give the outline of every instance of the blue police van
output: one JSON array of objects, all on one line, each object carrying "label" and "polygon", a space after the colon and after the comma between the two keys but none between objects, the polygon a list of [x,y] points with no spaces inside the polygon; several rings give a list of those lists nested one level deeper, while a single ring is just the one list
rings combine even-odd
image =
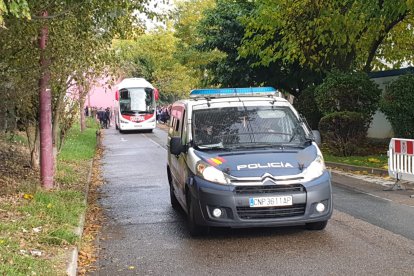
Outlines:
[{"label": "blue police van", "polygon": [[187,214],[190,235],[199,235],[207,232],[210,227],[264,227],[302,225],[311,230],[323,230],[332,214],[332,199],[330,173],[326,169],[322,155],[312,131],[289,102],[280,96],[277,90],[271,87],[250,88],[201,89],[193,90],[190,95],[190,99],[177,101],[172,105],[168,141],[168,159],[167,170],[172,208],[182,208]]}]

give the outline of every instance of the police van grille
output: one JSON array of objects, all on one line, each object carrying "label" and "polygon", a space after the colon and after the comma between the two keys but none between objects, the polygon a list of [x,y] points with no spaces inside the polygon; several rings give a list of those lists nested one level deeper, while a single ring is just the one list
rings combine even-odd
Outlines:
[{"label": "police van grille", "polygon": [[236,186],[234,190],[236,194],[264,194],[277,193],[298,192],[305,192],[305,189],[303,185],[299,184],[289,184],[287,185],[268,185],[246,186]]},{"label": "police van grille", "polygon": [[301,216],[305,213],[306,204],[296,204],[291,206],[275,207],[237,207],[237,212],[238,216],[242,219],[271,219],[288,217]]}]

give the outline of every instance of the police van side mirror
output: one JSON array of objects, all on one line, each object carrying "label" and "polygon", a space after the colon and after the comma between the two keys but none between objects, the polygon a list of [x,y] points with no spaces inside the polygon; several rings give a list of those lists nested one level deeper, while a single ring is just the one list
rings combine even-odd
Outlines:
[{"label": "police van side mirror", "polygon": [[321,136],[319,131],[317,130],[312,130],[313,138],[314,136],[314,141],[318,146],[321,145]]},{"label": "police van side mirror", "polygon": [[176,155],[178,155],[182,153],[187,151],[187,147],[186,145],[182,145],[182,142],[181,137],[171,137],[170,144],[170,150],[171,154]]}]

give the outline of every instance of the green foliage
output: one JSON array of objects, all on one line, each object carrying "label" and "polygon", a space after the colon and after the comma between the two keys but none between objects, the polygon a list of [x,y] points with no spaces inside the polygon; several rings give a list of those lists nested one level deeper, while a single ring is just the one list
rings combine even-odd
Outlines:
[{"label": "green foliage", "polygon": [[345,111],[343,112],[335,112],[327,115],[322,118],[319,123],[319,129],[323,138],[323,140],[328,149],[335,155],[344,156],[349,156],[355,154],[364,143],[368,127],[366,120],[365,115],[361,113]]},{"label": "green foliage", "polygon": [[321,112],[320,112],[315,99],[315,86],[310,86],[300,93],[299,97],[295,98],[294,106],[298,111],[298,112],[304,116],[312,129],[318,129],[319,122],[322,117],[323,116]]},{"label": "green foliage", "polygon": [[176,51],[177,39],[170,30],[165,30],[159,29],[141,36],[134,41],[130,40],[119,40],[114,42],[114,48],[122,70],[126,76],[137,77],[143,77],[149,81],[159,89],[161,100],[166,101],[171,98],[176,99],[188,96],[188,93],[197,85],[197,79],[193,77],[191,69],[181,64],[175,55]]},{"label": "green foliage", "polygon": [[325,115],[335,112],[349,111],[364,113],[368,123],[370,122],[373,115],[377,109],[381,93],[381,91],[375,83],[364,73],[349,73],[335,72],[329,74],[325,79],[323,83],[316,88],[315,93],[317,103],[320,111]]},{"label": "green foliage", "polygon": [[207,50],[201,50],[196,46],[202,44],[205,38],[199,31],[199,26],[205,15],[206,11],[214,8],[217,2],[213,0],[190,0],[188,1],[181,1],[177,3],[177,8],[172,16],[176,19],[173,26],[176,39],[176,50],[174,55],[179,61],[183,65],[190,69],[190,73],[193,78],[197,80],[195,87],[209,86],[211,77],[208,71],[207,66],[213,62],[220,60],[222,60],[226,55],[217,49]]},{"label": "green foliage", "polygon": [[[142,25],[136,15],[137,11],[146,11],[145,4],[148,0],[111,0],[107,1],[91,0],[86,3],[82,0],[66,0],[62,1],[48,0],[32,0],[27,1],[32,21],[7,14],[4,17],[7,29],[0,29],[0,55],[2,59],[0,63],[0,92],[2,96],[0,103],[0,117],[5,117],[8,129],[18,128],[24,130],[33,130],[38,127],[39,109],[38,99],[40,68],[39,64],[40,54],[38,41],[40,30],[44,28],[48,30],[46,49],[43,54],[48,62],[48,71],[51,75],[47,86],[52,90],[53,130],[60,129],[60,140],[63,140],[75,117],[79,103],[86,95],[90,86],[96,78],[106,74],[115,74],[111,69],[115,68],[111,45],[114,37],[127,37],[131,34],[142,31]],[[13,0],[6,3],[17,3],[22,4],[27,2],[22,0]],[[47,19],[41,19],[42,11],[47,11],[48,15]],[[34,139],[30,139],[33,150],[35,144]],[[54,137],[57,146],[59,143],[59,137]],[[65,97],[69,89],[72,97]],[[12,10],[16,10],[15,6],[10,6]],[[0,124],[2,129],[6,124]]]},{"label": "green foliage", "polygon": [[[393,54],[389,49],[403,50],[405,46],[407,53],[413,47],[408,44],[395,46],[394,36],[398,34],[392,30],[401,23],[405,25],[405,33],[407,41],[413,41],[414,34],[407,23],[412,19],[413,1],[401,0],[368,1],[350,0],[293,1],[287,0],[262,0],[255,2],[255,10],[245,18],[244,23],[246,27],[245,38],[242,49],[242,55],[257,55],[260,59],[260,63],[266,65],[280,60],[286,63],[298,63],[306,68],[311,68],[325,72],[337,68],[343,70],[355,69],[368,71],[372,70],[372,63],[381,64],[384,57],[380,53],[387,53],[386,60],[392,64],[401,62],[401,56]],[[387,52],[377,50],[389,48]],[[406,58],[413,58],[411,54]]]},{"label": "green foliage", "polygon": [[381,99],[380,108],[392,125],[396,137],[414,139],[414,78],[414,74],[407,75],[404,75],[393,81],[387,86],[383,98]]},{"label": "green foliage", "polygon": [[28,4],[26,0],[0,0],[0,28],[3,27],[4,21],[4,17],[2,17],[6,14],[10,14],[18,18],[23,17],[21,18],[26,18],[30,19],[31,18],[30,14],[30,10]]},{"label": "green foliage", "polygon": [[280,63],[274,63],[269,66],[252,66],[258,62],[257,56],[241,57],[238,50],[242,44],[245,28],[240,19],[250,14],[255,4],[251,1],[235,1],[227,0],[211,1],[192,0],[183,2],[178,5],[177,15],[178,19],[174,26],[175,35],[178,39],[177,50],[175,54],[181,63],[192,69],[201,86],[218,86],[222,87],[272,85],[295,94],[297,88],[301,89],[314,80],[318,75],[305,72],[295,65],[291,66],[285,66]]},{"label": "green foliage", "polygon": [[221,59],[215,60],[208,63],[206,67],[209,72],[211,84],[226,87],[240,87],[253,86],[257,85],[257,77],[256,72],[260,71],[251,67],[252,61],[247,58],[239,58],[238,49],[241,43],[244,32],[244,27],[239,20],[240,16],[248,14],[252,11],[253,3],[248,1],[230,1],[222,0],[217,2],[215,7],[205,11],[204,17],[198,24],[197,29],[199,33],[204,39],[196,46],[203,51],[212,51],[216,49],[225,54]]}]

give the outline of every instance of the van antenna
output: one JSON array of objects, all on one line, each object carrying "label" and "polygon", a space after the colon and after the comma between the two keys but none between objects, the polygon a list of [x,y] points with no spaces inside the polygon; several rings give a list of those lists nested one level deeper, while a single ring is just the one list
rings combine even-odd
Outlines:
[{"label": "van antenna", "polygon": [[210,100],[211,102],[211,98],[210,97],[206,97],[207,102],[207,106],[210,107],[211,105]]}]

